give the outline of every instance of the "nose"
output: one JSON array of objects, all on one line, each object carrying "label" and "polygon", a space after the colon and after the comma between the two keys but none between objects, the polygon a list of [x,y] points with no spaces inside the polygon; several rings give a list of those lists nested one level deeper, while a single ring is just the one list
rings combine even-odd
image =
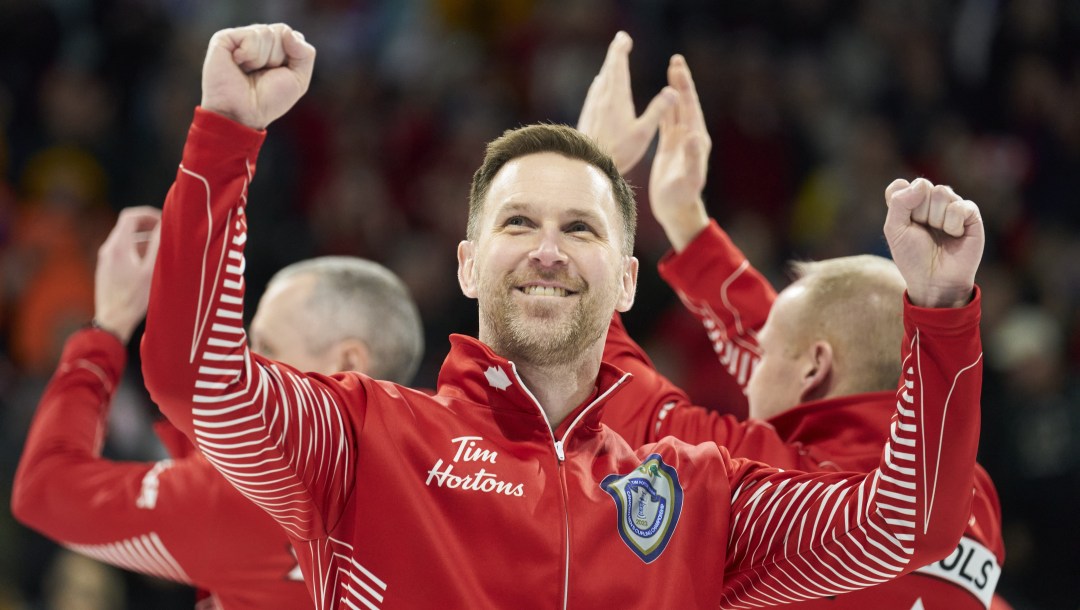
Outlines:
[{"label": "nose", "polygon": [[538,232],[538,241],[533,249],[529,254],[531,260],[535,261],[541,265],[546,267],[564,264],[567,262],[567,257],[560,247],[560,241],[562,237],[562,232],[557,229],[545,228]]}]

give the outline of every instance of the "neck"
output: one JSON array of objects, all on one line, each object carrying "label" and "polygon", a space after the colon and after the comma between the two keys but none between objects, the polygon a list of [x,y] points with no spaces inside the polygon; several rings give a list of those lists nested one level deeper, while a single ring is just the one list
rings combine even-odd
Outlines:
[{"label": "neck", "polygon": [[539,365],[528,362],[514,362],[519,374],[544,411],[553,430],[559,426],[566,417],[570,413],[585,401],[594,391],[601,360],[602,350],[590,350],[576,362],[553,365]]},{"label": "neck", "polygon": [[540,406],[553,430],[559,426],[565,418],[591,395],[595,388],[606,341],[608,320],[595,324],[576,325],[571,334],[561,327],[545,335],[535,328],[513,330],[509,324],[494,325],[485,320],[484,310],[481,306],[479,339],[495,353],[513,362],[517,373]]}]

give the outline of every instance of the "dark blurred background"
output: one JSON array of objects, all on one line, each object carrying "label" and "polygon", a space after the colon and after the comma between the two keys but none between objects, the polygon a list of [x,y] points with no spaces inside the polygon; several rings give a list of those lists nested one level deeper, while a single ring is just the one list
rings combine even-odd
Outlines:
[{"label": "dark blurred background", "polygon": [[[14,469],[30,418],[66,335],[91,319],[94,254],[121,207],[161,203],[174,175],[199,88],[200,66],[210,35],[221,27],[282,20],[303,31],[319,52],[313,88],[295,109],[271,127],[251,192],[248,316],[270,274],[287,263],[318,254],[352,254],[379,260],[404,277],[420,305],[427,331],[427,359],[416,384],[432,388],[451,332],[475,332],[475,305],[460,295],[455,279],[454,247],[464,234],[467,189],[486,142],[509,127],[540,120],[574,123],[589,84],[618,28],[633,35],[632,71],[639,110],[661,88],[669,54],[682,52],[693,68],[714,142],[707,195],[710,211],[779,288],[786,284],[784,260],[888,252],[882,237],[883,189],[893,178],[921,176],[949,185],[981,206],[990,235],[978,280],[984,292],[983,336],[987,355],[981,458],[1001,493],[1008,556],[998,589],[1017,609],[1080,608],[1080,380],[1080,2],[1072,0],[759,0],[755,2],[679,0],[0,0],[0,500],[6,509]],[[0,516],[0,609],[192,608],[191,591],[73,559],[2,512]],[[637,305],[625,321],[661,368],[701,404],[737,412],[704,334],[654,272],[667,242],[647,211],[647,161],[631,174],[643,210],[637,250],[643,268]],[[162,455],[147,427],[156,412],[141,388],[135,347],[127,380],[113,408],[107,455],[120,459],[156,459]]]}]

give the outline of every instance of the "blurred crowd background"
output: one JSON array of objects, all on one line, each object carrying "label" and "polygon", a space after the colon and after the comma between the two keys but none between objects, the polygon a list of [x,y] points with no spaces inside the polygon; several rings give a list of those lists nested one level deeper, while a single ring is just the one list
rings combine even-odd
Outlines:
[{"label": "blurred crowd background", "polygon": [[[416,384],[432,388],[451,332],[475,333],[475,305],[460,295],[455,278],[455,246],[464,234],[468,185],[486,142],[507,128],[540,120],[573,123],[614,32],[625,28],[635,40],[631,66],[639,110],[663,86],[668,56],[683,52],[694,72],[714,143],[707,195],[709,210],[778,287],[786,285],[785,260],[886,252],[883,189],[893,178],[921,176],[949,185],[981,206],[990,236],[978,280],[983,288],[986,361],[981,458],[1000,490],[1008,557],[998,589],[1017,609],[1080,608],[1080,230],[1080,2],[1069,0],[564,0],[0,0],[0,500],[6,508],[14,469],[31,416],[66,336],[92,318],[95,252],[122,206],[160,205],[175,173],[188,123],[199,98],[199,74],[208,39],[217,28],[282,20],[302,30],[319,51],[313,88],[295,109],[271,127],[250,194],[249,316],[268,276],[285,264],[318,254],[353,254],[381,261],[403,277],[420,305],[427,332],[427,357]],[[192,608],[193,594],[183,588],[113,571],[63,553],[0,510],[0,609]],[[702,331],[654,271],[667,243],[647,210],[647,160],[631,174],[643,210],[637,250],[643,266],[638,301],[625,322],[665,372],[706,406],[739,412]],[[118,459],[152,459],[162,455],[147,427],[157,412],[141,388],[134,344],[129,375],[112,411],[107,454]]]}]

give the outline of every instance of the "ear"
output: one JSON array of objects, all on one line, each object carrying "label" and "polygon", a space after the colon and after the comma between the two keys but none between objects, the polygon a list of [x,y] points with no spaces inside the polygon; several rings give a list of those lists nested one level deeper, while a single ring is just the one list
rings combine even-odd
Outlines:
[{"label": "ear", "polygon": [[624,256],[623,259],[621,275],[621,290],[619,299],[616,305],[616,310],[620,312],[625,312],[630,310],[635,300],[639,262],[637,258],[633,256]]},{"label": "ear", "polygon": [[469,298],[477,298],[477,284],[475,276],[475,243],[468,240],[464,240],[459,243],[457,250],[458,268],[457,276],[462,293]]},{"label": "ear", "polygon": [[369,374],[371,367],[370,353],[365,343],[357,339],[346,339],[335,345],[337,368],[338,371],[357,371],[365,374]]},{"label": "ear", "polygon": [[806,354],[806,366],[803,370],[800,387],[800,403],[824,398],[828,396],[831,390],[832,380],[832,370],[834,363],[834,356],[833,349],[830,343],[819,339],[810,345]]}]

